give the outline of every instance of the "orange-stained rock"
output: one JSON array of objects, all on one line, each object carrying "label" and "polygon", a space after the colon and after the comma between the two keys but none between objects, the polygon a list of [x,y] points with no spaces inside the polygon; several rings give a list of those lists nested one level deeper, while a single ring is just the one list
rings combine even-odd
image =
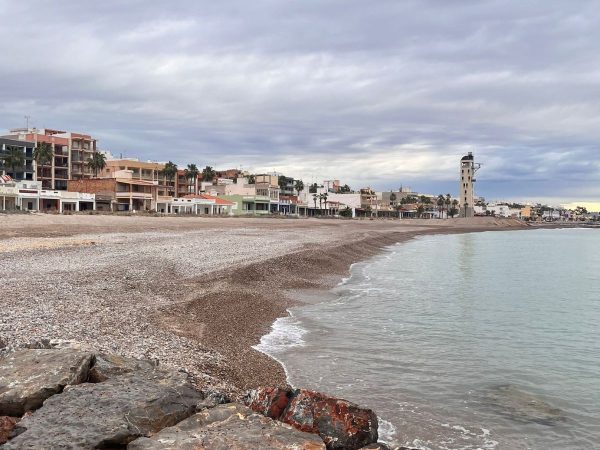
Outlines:
[{"label": "orange-stained rock", "polygon": [[11,435],[12,430],[14,429],[19,419],[17,418],[6,416],[0,416],[0,445],[6,443]]},{"label": "orange-stained rock", "polygon": [[317,434],[321,437],[329,449],[359,449],[367,445],[378,442],[378,420],[374,412],[342,399],[331,397],[321,393],[302,389],[296,390],[289,390],[274,388],[262,388],[248,392],[244,402],[253,410],[271,418],[277,419],[302,431]]},{"label": "orange-stained rock", "polygon": [[268,387],[249,391],[244,398],[244,403],[254,411],[273,419],[280,419],[288,405],[293,391],[286,389]]}]

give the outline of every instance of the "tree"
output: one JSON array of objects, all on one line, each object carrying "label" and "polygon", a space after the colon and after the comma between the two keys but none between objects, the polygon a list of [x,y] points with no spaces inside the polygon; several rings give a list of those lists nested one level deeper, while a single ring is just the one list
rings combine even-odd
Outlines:
[{"label": "tree", "polygon": [[202,171],[202,175],[203,181],[211,181],[211,183],[216,175],[216,174],[215,170],[210,166],[206,166]]},{"label": "tree", "polygon": [[193,184],[194,186],[194,193],[196,193],[196,181],[198,177],[199,173],[199,171],[196,165],[197,164],[188,164],[187,168],[184,170],[184,174],[185,178],[189,181],[189,184]]},{"label": "tree", "polygon": [[327,205],[328,193],[323,193],[322,196],[325,206],[326,213],[327,215]]},{"label": "tree", "polygon": [[298,194],[299,196],[301,192],[302,191],[304,190],[304,184],[302,180],[295,180],[295,184],[294,187]]},{"label": "tree", "polygon": [[346,206],[346,208],[338,212],[341,217],[352,217],[352,210],[350,207]]},{"label": "tree", "polygon": [[450,206],[452,202],[451,195],[448,193],[445,198],[446,213],[446,217],[450,216],[449,215],[449,212]]},{"label": "tree", "polygon": [[324,194],[320,194],[318,195],[319,203],[319,213],[321,214],[322,207],[323,195]]},{"label": "tree", "polygon": [[457,214],[459,210],[458,209],[459,202],[457,199],[453,199],[455,200],[452,200],[452,204],[451,213],[453,219],[456,214]]},{"label": "tree", "polygon": [[7,153],[3,158],[5,166],[12,168],[12,175],[15,180],[16,178],[16,169],[21,167],[25,164],[25,160],[23,150],[20,148],[15,146],[7,147]]},{"label": "tree", "polygon": [[316,204],[318,196],[316,193],[314,194],[313,195],[314,206],[316,210]]},{"label": "tree", "polygon": [[437,203],[439,216],[438,218],[442,218],[443,213],[443,209],[445,202],[445,198],[441,193],[439,196],[438,194],[436,205]]},{"label": "tree", "polygon": [[175,176],[177,175],[178,169],[177,165],[171,161],[168,161],[165,165],[164,169],[161,171],[162,175],[166,178],[169,186],[167,188],[167,193]]},{"label": "tree", "polygon": [[255,184],[255,175],[251,174],[248,177],[248,184]]},{"label": "tree", "polygon": [[92,157],[87,160],[86,164],[94,173],[94,177],[97,178],[98,171],[103,170],[106,166],[106,158],[103,153],[95,152]]},{"label": "tree", "polygon": [[349,185],[345,184],[339,188],[339,192],[342,193],[350,193],[351,191],[351,189]]},{"label": "tree", "polygon": [[309,193],[313,193],[313,194],[317,192],[318,188],[318,187],[317,183],[314,183],[309,186]]},{"label": "tree", "polygon": [[420,218],[421,218],[425,210],[424,206],[421,203],[417,208],[417,217]]},{"label": "tree", "polygon": [[43,186],[44,174],[44,169],[47,164],[51,162],[54,156],[51,144],[47,142],[38,142],[35,149],[34,148],[33,157],[36,162],[41,168],[41,180]]},{"label": "tree", "polygon": [[427,196],[423,195],[420,196],[421,203],[426,204],[431,204],[431,198]]}]

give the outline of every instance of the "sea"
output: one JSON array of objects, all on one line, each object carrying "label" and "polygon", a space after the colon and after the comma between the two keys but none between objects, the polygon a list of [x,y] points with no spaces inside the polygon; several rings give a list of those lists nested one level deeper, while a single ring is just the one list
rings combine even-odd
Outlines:
[{"label": "sea", "polygon": [[580,228],[482,232],[423,236],[391,246],[374,258],[352,265],[349,277],[321,298],[290,309],[290,317],[278,319],[256,348],[274,357],[284,365],[290,384],[331,394],[373,409],[379,417],[380,441],[420,449],[556,449],[567,450],[600,449],[600,230]]}]

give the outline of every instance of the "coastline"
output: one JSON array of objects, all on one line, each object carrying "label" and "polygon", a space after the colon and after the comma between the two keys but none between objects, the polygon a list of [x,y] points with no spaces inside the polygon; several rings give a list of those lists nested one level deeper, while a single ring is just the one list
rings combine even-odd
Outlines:
[{"label": "coastline", "polygon": [[[157,358],[164,365],[188,371],[198,386],[221,388],[237,398],[245,389],[266,385],[287,386],[286,371],[278,361],[254,348],[278,318],[288,316],[287,309],[302,302],[291,292],[305,290],[319,297],[348,275],[351,264],[370,258],[387,246],[427,234],[448,234],[529,228],[514,220],[490,219],[470,221],[461,220],[349,221],[340,220],[218,219],[123,217],[71,216],[17,217],[0,231],[0,252],[4,257],[3,276],[7,281],[7,289],[24,282],[32,288],[17,295],[7,320],[0,323],[0,337],[14,344],[46,337],[92,341],[101,349],[131,356]],[[43,267],[41,259],[56,266],[51,270]],[[54,278],[60,268],[60,284]],[[141,267],[129,267],[137,261]]]}]

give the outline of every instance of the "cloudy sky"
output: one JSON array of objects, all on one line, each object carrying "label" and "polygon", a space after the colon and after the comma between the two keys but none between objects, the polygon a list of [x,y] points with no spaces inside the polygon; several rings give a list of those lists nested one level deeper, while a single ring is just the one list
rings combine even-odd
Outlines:
[{"label": "cloudy sky", "polygon": [[478,176],[477,193],[489,199],[544,200],[552,202],[600,202],[600,8],[597,1],[338,0],[128,1],[38,1],[0,0],[3,33],[0,42],[0,128],[24,126],[28,114],[35,126],[87,132],[97,137],[101,148],[119,155],[227,168],[238,167],[254,171],[277,171],[312,182],[336,177],[354,187],[369,185],[382,189],[406,185],[431,194],[457,192],[458,159],[470,150],[483,165]]}]

